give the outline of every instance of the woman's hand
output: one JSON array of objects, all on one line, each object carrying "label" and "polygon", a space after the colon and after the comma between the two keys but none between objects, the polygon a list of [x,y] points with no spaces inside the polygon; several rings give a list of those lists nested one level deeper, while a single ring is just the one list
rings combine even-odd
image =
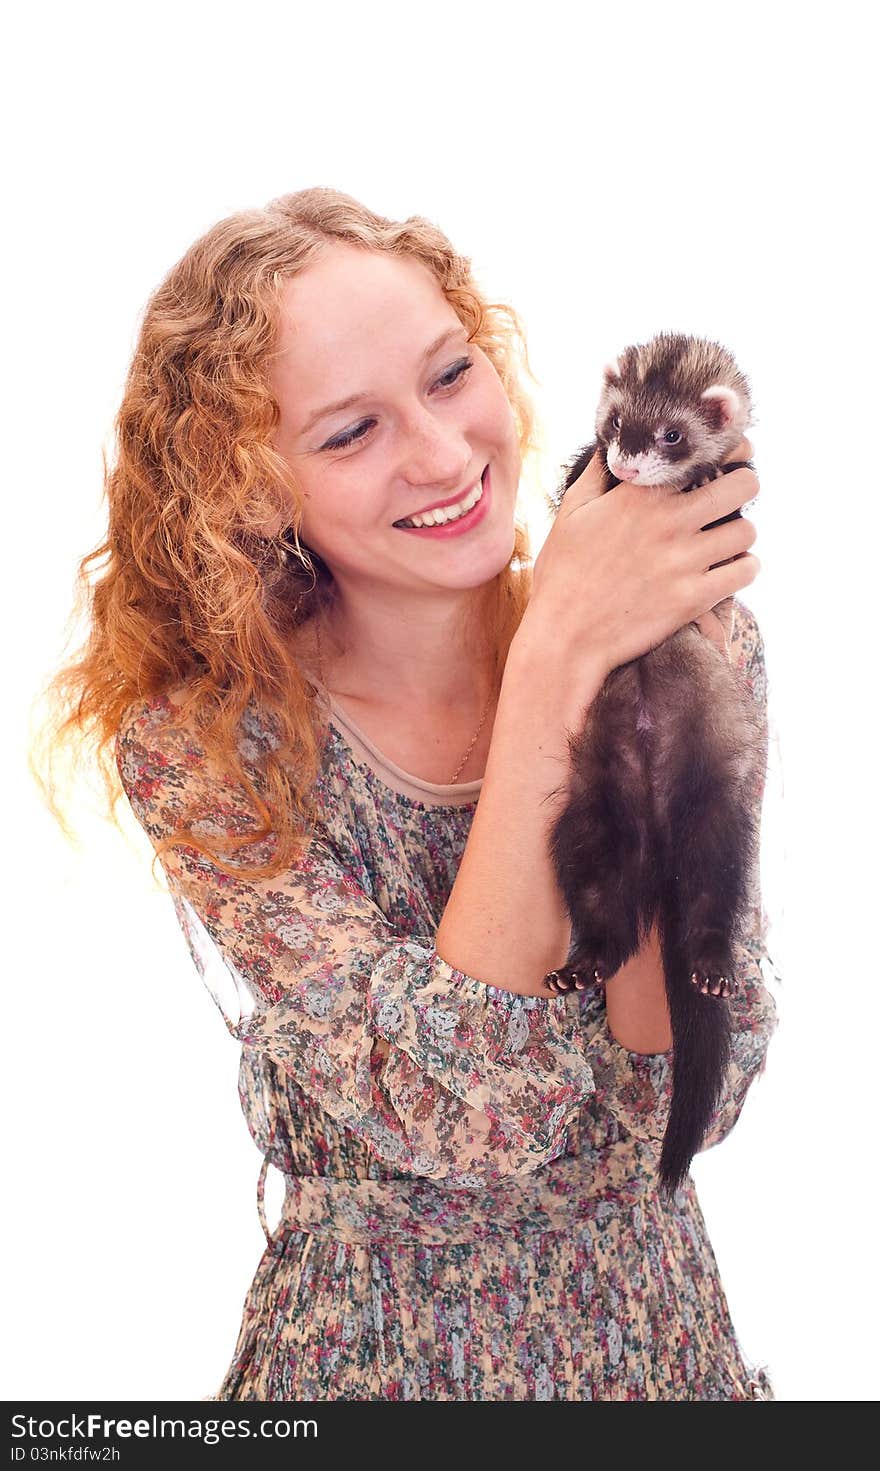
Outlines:
[{"label": "woman's hand", "polygon": [[[760,485],[755,473],[747,469],[736,470],[684,495],[674,487],[621,484],[606,492],[604,471],[596,454],[566,493],[534,564],[532,597],[515,639],[533,651],[563,652],[572,670],[604,668],[604,673],[649,651],[688,623],[695,622],[721,650],[726,646],[725,628],[712,610],[753,581],[761,565],[749,549],[757,538],[754,524],[742,515],[708,530],[702,528],[755,500]],[[752,446],[745,438],[727,457],[727,462],[751,458]],[[721,616],[733,614],[729,601]]]}]

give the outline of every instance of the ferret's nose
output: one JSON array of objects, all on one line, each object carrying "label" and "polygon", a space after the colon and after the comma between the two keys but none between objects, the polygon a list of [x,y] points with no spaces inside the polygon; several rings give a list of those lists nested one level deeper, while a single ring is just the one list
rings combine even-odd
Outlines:
[{"label": "ferret's nose", "polygon": [[629,467],[623,467],[612,470],[619,480],[632,481],[637,477],[639,472],[637,468]]}]

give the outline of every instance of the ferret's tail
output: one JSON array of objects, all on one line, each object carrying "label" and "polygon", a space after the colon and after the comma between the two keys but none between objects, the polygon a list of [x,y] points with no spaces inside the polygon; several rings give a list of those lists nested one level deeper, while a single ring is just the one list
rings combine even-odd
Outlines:
[{"label": "ferret's tail", "polygon": [[684,1180],[692,1160],[703,1142],[719,1097],[730,1055],[731,1031],[729,1006],[726,999],[703,994],[690,982],[686,959],[673,925],[660,925],[660,939],[673,1041],[673,1082],[672,1099],[659,1165],[661,1188],[671,1197]]}]

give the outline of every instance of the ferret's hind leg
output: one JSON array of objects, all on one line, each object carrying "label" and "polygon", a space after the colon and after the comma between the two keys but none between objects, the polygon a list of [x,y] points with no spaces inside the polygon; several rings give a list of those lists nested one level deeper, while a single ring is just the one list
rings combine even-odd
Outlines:
[{"label": "ferret's hind leg", "polygon": [[653,787],[659,836],[665,847],[664,867],[669,880],[667,893],[677,908],[676,929],[691,984],[706,995],[726,997],[735,989],[734,946],[747,902],[756,835],[751,773],[755,739],[754,721],[727,666],[698,631],[688,627],[675,635],[665,671],[678,681],[684,660],[690,677],[688,702],[666,701],[663,740],[654,751]]},{"label": "ferret's hind leg", "polygon": [[653,871],[644,738],[634,730],[641,704],[641,686],[637,668],[633,663],[614,670],[588,713],[583,728],[571,745],[570,800],[551,831],[550,852],[572,924],[572,943],[566,965],[548,974],[547,988],[560,992],[608,980],[631,958],[650,929],[654,914],[653,886],[646,877]]}]

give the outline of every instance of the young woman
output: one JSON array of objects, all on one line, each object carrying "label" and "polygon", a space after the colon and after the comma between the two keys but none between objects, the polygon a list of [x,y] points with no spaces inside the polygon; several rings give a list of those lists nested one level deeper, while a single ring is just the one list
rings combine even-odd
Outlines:
[{"label": "young woman", "polygon": [[[533,448],[533,414],[518,374],[522,334],[514,311],[483,299],[465,260],[428,220],[389,221],[335,190],[310,189],[222,221],[190,248],[149,301],[118,417],[118,457],[108,473],[109,530],[90,592],[91,636],[81,660],[59,676],[57,694],[74,698],[59,733],[91,735],[111,789],[117,774],[161,861],[192,955],[241,1047],[240,1093],[248,1124],[264,1158],[258,1199],[267,1239],[218,1399],[771,1400],[767,1374],[743,1361],[691,1179],[667,1203],[655,1183],[671,1087],[671,1036],[657,945],[653,941],[605,986],[554,997],[543,976],[566,959],[571,932],[548,860],[547,832],[565,794],[568,742],[609,673],[695,619],[765,700],[763,649],[755,618],[738,600],[726,629],[710,610],[755,579],[754,526],[746,517],[703,532],[700,528],[755,497],[756,476],[742,469],[691,495],[622,485],[605,495],[591,466],[570,490],[533,567],[516,505],[523,457]],[[755,894],[753,940],[741,949],[732,1061],[705,1149],[726,1137],[764,1060],[776,1013],[761,978],[763,912]],[[285,1174],[283,1218],[270,1233],[261,1203],[267,1163]]]}]

